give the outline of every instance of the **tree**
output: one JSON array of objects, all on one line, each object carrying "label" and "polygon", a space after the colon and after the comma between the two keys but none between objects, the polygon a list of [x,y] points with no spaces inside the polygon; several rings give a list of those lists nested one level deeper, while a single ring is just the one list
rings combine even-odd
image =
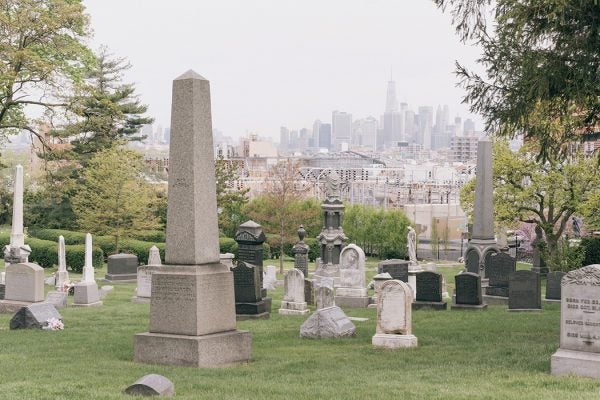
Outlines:
[{"label": "tree", "polygon": [[[559,250],[559,242],[572,216],[585,210],[590,201],[597,195],[600,182],[600,172],[596,167],[596,159],[575,155],[564,161],[549,157],[545,162],[536,158],[537,149],[530,146],[524,146],[517,152],[512,152],[505,140],[494,143],[494,198],[495,218],[497,222],[505,223],[509,226],[519,222],[532,223],[540,227],[544,234],[547,252],[546,261],[550,263],[556,260]],[[472,209],[473,198],[468,192],[468,187],[474,187],[474,180],[461,191],[461,205],[466,209]]]},{"label": "tree", "polygon": [[522,134],[538,143],[537,154],[543,160],[560,158],[571,151],[569,143],[582,139],[597,130],[600,117],[600,51],[600,4],[596,1],[566,0],[559,1],[547,0],[524,1],[519,0],[433,0],[441,9],[450,9],[454,24],[463,41],[473,41],[483,49],[478,63],[486,70],[484,75],[473,72],[458,63],[456,72],[467,93],[463,102],[470,104],[471,110],[485,117],[487,131],[508,137]]},{"label": "tree", "polygon": [[88,69],[85,81],[78,87],[76,92],[70,100],[68,109],[72,122],[52,131],[50,135],[58,140],[70,143],[70,146],[51,151],[45,158],[49,160],[62,159],[76,160],[79,164],[85,166],[86,162],[98,152],[111,147],[118,141],[139,141],[145,138],[139,133],[142,126],[153,122],[152,118],[144,116],[148,107],[144,105],[136,98],[134,85],[122,83],[122,77],[124,72],[132,66],[123,58],[114,58],[103,46],[97,56],[94,64]]},{"label": "tree", "polygon": [[233,168],[223,157],[219,157],[215,161],[216,190],[217,198],[217,205],[219,212],[219,227],[221,232],[228,237],[233,237],[238,227],[244,220],[243,206],[248,202],[247,194],[250,189],[243,189],[239,190],[232,186],[237,177],[236,172]]},{"label": "tree", "polygon": [[[246,210],[247,214],[252,218],[267,226],[267,232],[271,230],[278,233],[279,237],[280,269],[280,273],[283,273],[283,260],[285,243],[291,240],[295,235],[299,224],[302,224],[302,216],[294,206],[302,197],[307,190],[299,181],[299,163],[291,160],[281,161],[270,168],[265,184],[265,192],[262,198],[265,206],[258,208]],[[296,218],[300,218],[299,222]]]},{"label": "tree", "polygon": [[140,155],[122,147],[115,147],[98,152],[89,162],[83,173],[83,183],[73,200],[73,207],[77,218],[77,222],[82,229],[97,234],[114,236],[115,252],[119,252],[119,241],[124,237],[148,229],[155,229],[158,225],[158,221],[150,205],[156,196],[152,188],[144,180],[141,173],[143,167]]},{"label": "tree", "polygon": [[66,104],[60,100],[59,94],[67,91],[82,78],[82,72],[92,59],[91,53],[82,41],[89,36],[89,21],[81,1],[77,0],[0,0],[0,140],[23,129],[39,136],[38,128],[35,120],[27,116],[31,108],[41,108],[49,116],[61,110]]}]

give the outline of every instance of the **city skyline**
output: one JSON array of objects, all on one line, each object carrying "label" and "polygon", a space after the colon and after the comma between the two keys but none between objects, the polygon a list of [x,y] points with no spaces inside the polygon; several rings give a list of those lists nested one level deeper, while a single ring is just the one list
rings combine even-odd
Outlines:
[{"label": "city skyline", "polygon": [[[310,127],[316,118],[328,123],[333,110],[340,110],[361,118],[380,115],[385,107],[386,82],[392,73],[397,85],[399,103],[408,103],[415,112],[422,105],[448,104],[454,115],[472,119],[481,127],[481,119],[469,113],[466,106],[460,104],[464,90],[455,87],[454,61],[458,59],[472,66],[479,53],[478,49],[461,44],[454,33],[449,16],[444,14],[431,2],[406,2],[402,4],[380,0],[367,3],[358,1],[305,2],[258,0],[250,4],[237,0],[203,4],[180,0],[180,6],[166,8],[150,3],[141,8],[133,4],[108,0],[101,2],[84,1],[96,33],[90,44],[94,49],[105,44],[116,56],[128,58],[133,67],[124,76],[125,82],[135,82],[141,101],[150,105],[149,113],[163,128],[170,125],[170,99],[168,95],[172,79],[188,69],[193,69],[211,81],[214,128],[235,139],[252,133],[278,140],[280,126]],[[132,23],[131,14],[144,24]],[[152,51],[148,51],[147,43],[152,43]]]}]

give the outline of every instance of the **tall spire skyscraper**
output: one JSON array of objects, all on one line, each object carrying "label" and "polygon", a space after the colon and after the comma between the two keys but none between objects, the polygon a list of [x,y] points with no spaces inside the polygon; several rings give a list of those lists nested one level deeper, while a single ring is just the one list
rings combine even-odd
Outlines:
[{"label": "tall spire skyscraper", "polygon": [[386,113],[391,112],[395,112],[399,111],[398,100],[396,90],[396,84],[390,75],[390,80],[387,87],[386,106],[385,111]]},{"label": "tall spire skyscraper", "polygon": [[399,141],[403,140],[402,134],[403,128],[403,120],[402,115],[399,110],[399,105],[396,90],[396,84],[391,75],[387,87],[386,106],[383,118],[383,136],[382,141],[383,147],[396,147]]}]

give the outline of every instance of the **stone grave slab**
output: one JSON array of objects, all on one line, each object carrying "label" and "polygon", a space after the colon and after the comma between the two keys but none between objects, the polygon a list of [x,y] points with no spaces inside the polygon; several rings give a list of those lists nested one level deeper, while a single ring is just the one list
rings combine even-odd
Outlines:
[{"label": "stone grave slab", "polygon": [[396,348],[416,347],[418,343],[417,338],[412,333],[412,300],[413,292],[411,287],[402,281],[396,280],[389,280],[383,283],[378,299],[377,310],[377,322],[376,333],[372,339],[372,345],[377,348],[398,349]]},{"label": "stone grave slab", "polygon": [[561,298],[561,280],[566,274],[565,272],[557,271],[547,273],[547,280],[545,296],[545,301],[553,301],[560,302]]},{"label": "stone grave slab", "polygon": [[383,261],[378,264],[378,273],[389,273],[392,277],[392,279],[396,279],[408,283],[409,275],[409,269],[410,261],[395,259],[392,259]]},{"label": "stone grave slab", "polygon": [[67,305],[68,294],[65,292],[59,291],[55,291],[53,292],[48,292],[45,302],[54,305],[56,309],[60,309],[66,307]]},{"label": "stone grave slab", "polygon": [[447,309],[447,304],[443,301],[442,294],[443,277],[440,273],[429,271],[423,271],[416,274],[416,299],[411,306],[415,310],[426,308],[437,310],[443,310]]},{"label": "stone grave slab", "polygon": [[303,338],[319,339],[328,338],[341,338],[353,336],[356,329],[355,325],[350,321],[341,308],[334,306],[317,310],[303,323],[300,329],[300,336]]},{"label": "stone grave slab", "polygon": [[105,280],[109,282],[116,282],[135,281],[137,278],[137,273],[139,264],[137,256],[133,254],[126,254],[122,253],[108,256],[107,267],[107,273],[105,276]]},{"label": "stone grave slab", "polygon": [[482,310],[487,308],[487,304],[483,303],[482,289],[481,286],[481,277],[479,274],[468,272],[464,272],[455,276],[455,301],[451,308],[458,310]]}]

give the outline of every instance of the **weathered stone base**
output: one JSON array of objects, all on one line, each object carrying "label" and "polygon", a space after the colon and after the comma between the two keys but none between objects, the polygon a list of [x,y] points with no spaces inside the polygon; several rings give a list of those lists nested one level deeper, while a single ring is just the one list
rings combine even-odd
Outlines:
[{"label": "weathered stone base", "polygon": [[512,309],[508,308],[507,311],[510,312],[540,312],[544,311],[540,308],[541,309]]},{"label": "weathered stone base", "polygon": [[559,376],[571,374],[578,376],[600,379],[600,354],[561,349],[559,348],[551,357],[551,374],[554,375]]},{"label": "weathered stone base", "polygon": [[503,305],[507,306],[508,304],[508,297],[494,296],[487,295],[483,295],[483,302],[484,304],[493,305]]},{"label": "weathered stone base", "polygon": [[336,295],[334,299],[335,305],[342,308],[367,308],[370,302],[370,298],[366,296],[364,297],[360,297],[338,296]]},{"label": "weathered stone base", "polygon": [[203,368],[226,367],[249,362],[251,358],[251,336],[249,331],[230,331],[200,336],[190,336],[152,333],[142,333],[134,335],[134,361],[143,363],[185,366]]},{"label": "weathered stone base", "polygon": [[131,302],[135,304],[150,304],[152,298],[148,297],[133,296],[131,299]]},{"label": "weathered stone base", "polygon": [[137,273],[133,273],[135,274],[105,274],[105,276],[104,281],[112,283],[117,283],[122,282],[120,283],[133,282],[137,282]]},{"label": "weathered stone base", "polygon": [[470,310],[477,311],[486,310],[488,306],[487,304],[474,305],[462,304],[452,304],[451,307],[452,310]]},{"label": "weathered stone base", "polygon": [[336,296],[345,297],[368,297],[368,292],[366,288],[354,288],[340,287],[336,289],[335,294]]},{"label": "weathered stone base", "polygon": [[244,315],[247,314],[249,315],[256,314],[268,313],[270,308],[267,303],[264,299],[259,302],[255,303],[235,303],[235,308],[236,314]]},{"label": "weathered stone base", "polygon": [[305,315],[310,312],[307,308],[306,302],[300,303],[296,302],[282,301],[281,303],[281,307],[279,310],[279,314],[286,315]]},{"label": "weathered stone base", "polygon": [[70,306],[75,307],[96,307],[104,305],[102,301],[96,301],[98,302],[88,303],[80,303],[82,304],[76,303],[74,303]]},{"label": "weathered stone base", "polygon": [[[26,302],[11,300],[0,300],[0,314],[13,314],[15,313],[23,307],[26,307],[34,303],[30,302]],[[37,302],[40,303],[42,302]]]},{"label": "weathered stone base", "polygon": [[414,301],[412,304],[412,309],[414,310],[425,309],[442,310],[446,310],[447,308],[447,303],[443,302],[432,302]]},{"label": "weathered stone base", "polygon": [[385,334],[375,334],[372,338],[372,344],[374,347],[391,349],[404,348],[417,347],[418,343],[417,337],[413,335],[407,335]]},{"label": "weathered stone base", "polygon": [[0,284],[0,300],[4,300],[5,296],[5,284]]},{"label": "weathered stone base", "polygon": [[236,320],[239,321],[247,320],[262,319],[269,319],[270,317],[270,313],[268,312],[262,312],[264,313],[254,314],[236,314]]}]

